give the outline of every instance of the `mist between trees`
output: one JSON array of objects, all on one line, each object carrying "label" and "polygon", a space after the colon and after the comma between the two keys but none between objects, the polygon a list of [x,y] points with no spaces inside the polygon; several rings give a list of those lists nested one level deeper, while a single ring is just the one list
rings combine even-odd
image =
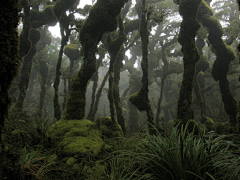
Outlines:
[{"label": "mist between trees", "polygon": [[[21,0],[14,2],[10,0],[6,5],[0,4],[3,9],[0,16],[11,25],[4,24],[1,28],[2,37],[0,38],[1,46],[0,86],[1,90],[0,132],[7,133],[3,125],[13,121],[23,120],[30,123],[32,117],[49,120],[45,122],[47,127],[54,123],[76,120],[83,121],[88,120],[96,124],[102,122],[98,119],[107,118],[113,131],[121,131],[126,136],[131,136],[140,132],[147,132],[151,135],[179,125],[191,127],[197,126],[199,132],[204,130],[231,133],[239,133],[240,108],[239,57],[239,8],[235,0],[130,0],[93,0],[90,5],[79,8],[81,1],[77,0]],[[50,29],[58,24],[61,37],[56,37]]]}]

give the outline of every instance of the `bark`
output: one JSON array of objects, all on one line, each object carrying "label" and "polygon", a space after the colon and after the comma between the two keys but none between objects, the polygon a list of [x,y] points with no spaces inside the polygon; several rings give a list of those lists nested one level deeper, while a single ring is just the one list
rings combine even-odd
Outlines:
[{"label": "bark", "polygon": [[22,67],[20,74],[20,77],[18,85],[19,89],[19,96],[16,103],[15,108],[17,108],[21,110],[23,109],[23,105],[26,95],[26,93],[28,89],[30,78],[31,71],[32,65],[32,60],[35,55],[37,51],[36,48],[36,44],[40,39],[40,33],[39,31],[35,29],[31,29],[30,33],[30,37],[32,44],[32,46],[29,52],[24,58],[23,64]]},{"label": "bark", "polygon": [[[57,120],[61,119],[61,111],[59,101],[59,95],[58,91],[60,80],[60,76],[63,74],[60,71],[62,60],[63,53],[65,45],[66,45],[68,40],[68,36],[69,36],[71,31],[68,28],[68,24],[65,28],[64,23],[64,18],[66,18],[66,15],[63,15],[60,20],[60,28],[62,40],[61,41],[61,46],[60,48],[58,60],[56,68],[56,74],[54,84],[55,93],[54,96],[54,116]],[[66,32],[66,36],[65,34]]]},{"label": "bark", "polygon": [[[92,115],[95,102],[96,93],[98,81],[98,70],[102,61],[105,56],[105,53],[101,53],[103,54],[100,54],[97,64],[97,69],[92,78],[94,82],[93,81],[92,94],[92,99],[90,107],[90,110],[88,114],[87,119],[93,118],[91,117]],[[93,121],[94,121],[94,119],[90,119]]]},{"label": "bark", "polygon": [[[111,58],[110,60],[109,75],[109,87],[108,96],[110,108],[111,118],[114,123],[115,121],[115,110],[116,107],[117,116],[117,120],[120,125],[121,126],[124,133],[126,132],[124,120],[122,113],[122,110],[120,105],[119,88],[120,73],[121,65],[123,59],[125,55],[123,44],[126,39],[126,34],[124,33],[124,29],[122,20],[121,16],[118,17],[119,29],[120,29],[118,37],[114,40],[112,42],[110,35],[109,35],[107,40],[108,48],[109,53]],[[120,49],[122,49],[122,51],[120,54]],[[115,108],[114,109],[114,104],[115,106]],[[123,53],[123,58],[122,56]]]},{"label": "bark", "polygon": [[195,68],[196,64],[200,57],[198,51],[198,50],[195,44],[195,39],[196,33],[200,26],[196,18],[199,5],[201,2],[201,0],[191,0],[187,1],[183,0],[179,0],[179,12],[183,19],[178,39],[179,43],[183,46],[181,50],[183,54],[184,70],[182,83],[179,95],[178,104],[177,114],[177,118],[181,123],[185,124],[187,123],[189,119],[193,119],[192,108],[192,95],[194,84],[193,82],[195,74]]},{"label": "bark", "polygon": [[98,106],[102,91],[109,76],[109,72],[107,72],[106,75],[105,75],[100,87],[98,90],[97,94],[96,95],[96,101],[95,101],[93,109],[91,114],[88,115],[88,119],[92,121],[93,121],[95,116],[98,109]]},{"label": "bark", "polygon": [[[5,119],[8,115],[8,111],[11,100],[8,93],[11,83],[12,82],[14,77],[17,75],[20,63],[18,55],[18,35],[17,28],[19,19],[18,16],[18,0],[10,0],[6,1],[0,1],[0,8],[1,6],[0,16],[3,21],[1,21],[0,32],[1,32],[0,41],[0,57],[1,61],[0,72],[0,137],[2,128],[4,125],[4,121]],[[1,142],[1,137],[0,139],[0,144]]]},{"label": "bark", "polygon": [[238,125],[239,123],[237,119],[237,101],[236,101],[231,93],[229,83],[227,79],[227,75],[229,67],[230,62],[236,58],[236,55],[233,49],[222,40],[223,31],[221,25],[217,19],[213,17],[213,12],[212,10],[204,0],[203,0],[199,9],[198,15],[198,19],[202,24],[202,25],[208,29],[209,33],[208,39],[214,49],[215,53],[217,57],[213,65],[212,71],[212,75],[215,81],[219,81],[220,89],[220,91],[222,95],[222,101],[223,99],[225,109],[230,118],[230,123],[232,127],[234,132],[238,131]]},{"label": "bark", "polygon": [[97,51],[97,46],[102,37],[104,33],[114,31],[117,27],[117,18],[121,10],[127,1],[128,0],[117,0],[119,1],[111,0],[98,0],[96,4],[92,8],[87,19],[84,24],[81,28],[80,33],[80,40],[82,48],[84,55],[84,62],[80,70],[76,76],[72,80],[72,86],[66,107],[66,114],[65,119],[77,119],[79,120],[85,118],[86,95],[86,91],[88,83],[92,76],[96,70],[96,59],[95,54]]},{"label": "bark", "polygon": [[142,0],[142,7],[144,10],[142,11],[141,18],[140,33],[142,44],[142,58],[141,67],[143,72],[142,81],[142,86],[139,92],[135,93],[131,95],[129,101],[133,104],[141,111],[146,111],[147,115],[148,129],[150,134],[155,134],[155,129],[151,126],[153,126],[153,114],[149,100],[148,95],[149,90],[148,85],[149,85],[148,74],[148,45],[149,41],[148,37],[149,35],[147,24],[149,19],[150,13],[147,13],[146,9],[145,11],[145,0]]}]

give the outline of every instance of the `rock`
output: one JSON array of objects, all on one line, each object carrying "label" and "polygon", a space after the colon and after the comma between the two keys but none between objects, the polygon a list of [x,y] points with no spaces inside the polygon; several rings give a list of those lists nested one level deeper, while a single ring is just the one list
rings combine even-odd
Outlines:
[{"label": "rock", "polygon": [[77,154],[87,155],[91,155],[93,154],[97,156],[100,153],[104,146],[104,142],[101,138],[101,133],[97,127],[96,124],[90,121],[85,119],[81,120],[65,120],[61,119],[52,125],[49,129],[47,133],[47,136],[51,139],[54,144],[52,145],[56,145],[58,153],[61,155],[65,156],[69,156]]}]

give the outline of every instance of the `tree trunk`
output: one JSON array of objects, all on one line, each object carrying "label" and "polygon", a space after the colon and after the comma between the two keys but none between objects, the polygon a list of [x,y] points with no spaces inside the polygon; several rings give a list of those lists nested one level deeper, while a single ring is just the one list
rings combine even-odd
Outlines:
[{"label": "tree trunk", "polygon": [[189,119],[193,119],[192,108],[192,95],[194,84],[193,79],[194,81],[196,63],[199,59],[199,55],[198,50],[195,44],[195,39],[196,33],[200,26],[196,18],[197,13],[199,5],[201,2],[201,0],[191,0],[187,1],[181,0],[179,2],[179,12],[183,19],[178,39],[178,42],[182,45],[182,49],[181,50],[183,54],[184,70],[182,83],[179,95],[178,104],[177,114],[177,118],[181,123],[186,124]]},{"label": "tree trunk", "polygon": [[122,0],[114,1],[106,0],[104,1],[99,1],[93,6],[87,19],[81,28],[80,33],[80,42],[81,42],[84,55],[84,62],[80,70],[76,76],[72,80],[72,86],[66,107],[66,114],[65,119],[71,120],[72,119],[77,119],[79,120],[85,118],[86,95],[86,91],[88,83],[92,76],[96,70],[96,59],[95,54],[97,51],[97,46],[102,37],[104,33],[114,31],[117,27],[117,18],[121,10],[124,5],[128,0]]}]

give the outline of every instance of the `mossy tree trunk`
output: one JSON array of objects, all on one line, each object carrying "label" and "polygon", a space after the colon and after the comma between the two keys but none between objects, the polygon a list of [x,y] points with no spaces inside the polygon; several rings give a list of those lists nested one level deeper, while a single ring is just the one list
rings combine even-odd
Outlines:
[{"label": "mossy tree trunk", "polygon": [[148,49],[149,37],[148,26],[147,26],[150,14],[145,8],[146,1],[142,0],[142,8],[143,8],[141,16],[140,35],[142,43],[142,56],[141,67],[143,72],[142,81],[142,86],[139,92],[136,93],[131,95],[129,101],[133,104],[141,111],[146,111],[147,115],[147,119],[149,132],[150,134],[154,134],[155,133],[155,129],[151,127],[153,124],[153,114],[149,100],[148,95],[149,90],[148,85],[149,85],[148,74]]},{"label": "mossy tree trunk", "polygon": [[229,67],[230,62],[236,58],[236,55],[234,51],[231,46],[227,45],[222,39],[223,32],[222,27],[218,20],[214,17],[211,15],[213,15],[213,11],[212,10],[207,3],[203,0],[200,6],[198,13],[198,19],[202,24],[202,25],[208,29],[209,33],[208,39],[215,51],[215,53],[217,57],[213,65],[212,71],[212,75],[215,81],[219,81],[220,89],[221,94],[225,109],[230,118],[230,124],[232,125],[233,131],[238,131],[238,125],[239,123],[237,119],[237,101],[236,101],[231,93],[228,78],[227,80],[227,75]]},{"label": "mossy tree trunk", "polygon": [[20,79],[18,84],[19,90],[19,96],[15,105],[15,108],[17,108],[20,110],[24,109],[23,108],[23,105],[26,94],[29,84],[31,71],[32,65],[32,60],[36,53],[37,52],[36,47],[37,42],[40,40],[40,33],[37,29],[33,29],[33,27],[30,31],[30,39],[32,43],[32,46],[29,52],[24,58],[23,65],[22,63],[22,68],[20,74]]},{"label": "mossy tree trunk", "polygon": [[122,105],[120,101],[119,85],[120,77],[120,70],[122,67],[122,62],[125,56],[125,51],[123,46],[122,46],[118,55],[116,61],[114,65],[114,77],[113,81],[114,81],[113,91],[113,95],[115,107],[117,115],[117,119],[119,124],[122,128],[123,132],[126,133],[125,120],[123,116],[122,107]]},{"label": "mossy tree trunk", "polygon": [[69,97],[67,102],[66,109],[65,119],[82,119],[85,117],[86,95],[86,91],[88,83],[92,76],[96,70],[96,59],[95,54],[97,51],[97,46],[102,37],[104,33],[114,31],[117,27],[117,18],[120,12],[127,0],[117,0],[119,1],[111,0],[98,0],[91,9],[88,17],[84,24],[81,28],[80,33],[80,40],[82,48],[84,55],[84,61],[79,72],[73,77],[72,82],[72,86]]},{"label": "mossy tree trunk", "polygon": [[[130,135],[135,133],[139,131],[139,119],[138,110],[129,100],[128,105],[128,125],[129,131],[128,129],[128,134],[130,134]],[[130,91],[130,94],[133,94],[137,92],[140,88],[137,86],[133,86]]]},{"label": "mossy tree trunk", "polygon": [[[124,119],[122,113],[121,107],[120,105],[119,88],[120,72],[122,60],[124,58],[125,54],[123,44],[126,39],[126,35],[124,32],[124,28],[121,16],[118,17],[119,31],[120,29],[117,39],[116,39],[112,41],[110,36],[109,34],[107,42],[108,46],[108,50],[111,58],[110,60],[109,75],[109,87],[108,96],[110,107],[111,118],[114,123],[115,121],[115,116],[114,118],[115,110],[116,107],[117,116],[117,120],[120,125],[121,125],[123,132],[126,132],[125,127]],[[122,56],[121,52],[122,54],[123,52],[123,58]],[[115,108],[114,107],[115,104]]]},{"label": "mossy tree trunk", "polygon": [[[238,114],[239,112],[238,117],[238,122],[240,122],[240,101],[239,99],[238,108]],[[240,63],[240,43],[238,46],[239,60],[239,65]],[[238,2],[239,10],[240,12],[240,0],[236,1]],[[239,83],[240,81],[240,74],[239,76]]]},{"label": "mossy tree trunk", "polygon": [[179,95],[177,113],[177,118],[181,123],[186,124],[189,119],[193,119],[192,112],[192,95],[194,84],[193,79],[194,81],[196,63],[198,62],[200,56],[199,55],[198,50],[195,44],[195,39],[196,33],[200,26],[196,18],[199,5],[201,2],[201,0],[180,0],[179,3],[179,12],[183,19],[178,39],[178,42],[182,45],[182,49],[181,50],[183,54],[184,70],[182,83]]},{"label": "mossy tree trunk", "polygon": [[[196,42],[196,45],[199,51],[200,56],[200,60],[198,62],[196,66],[196,74],[194,78],[194,91],[196,95],[197,100],[200,106],[201,114],[201,122],[204,122],[206,119],[206,108],[203,95],[201,91],[201,88],[199,83],[198,80],[197,76],[203,76],[202,74],[210,67],[209,66],[210,63],[206,56],[203,56],[203,48],[205,45],[204,38],[203,38],[199,35],[198,34],[198,38]],[[202,79],[201,82],[204,82],[204,79]],[[199,74],[200,72],[201,74]],[[203,78],[205,77],[201,77]]]},{"label": "mossy tree trunk", "polygon": [[[238,114],[239,112],[238,118],[238,122],[240,122],[240,101],[239,99],[238,108]],[[240,54],[240,43],[238,46],[238,53]],[[238,0],[239,12],[240,10],[240,0]],[[240,63],[240,55],[239,56],[239,65]],[[239,76],[239,83],[240,81],[240,74]]]},{"label": "mossy tree trunk", "polygon": [[96,95],[96,99],[94,104],[93,109],[91,113],[92,114],[89,114],[87,119],[91,120],[92,121],[94,120],[96,113],[98,109],[98,106],[99,102],[102,92],[102,91],[109,76],[109,70],[104,77],[103,81],[102,81],[101,85],[98,90]]},{"label": "mossy tree trunk", "polygon": [[[155,122],[156,122],[155,126],[158,127],[159,125],[159,116],[161,112],[161,104],[163,97],[163,91],[165,80],[167,77],[168,76],[167,71],[165,71],[163,70],[163,73],[161,80],[161,83],[160,96],[158,100],[156,116]],[[163,69],[166,69],[168,68],[169,63],[167,59],[167,53],[166,51],[168,47],[177,41],[177,39],[175,36],[172,40],[164,44],[162,43],[164,42],[160,42],[160,43],[162,47],[161,53],[162,57],[162,61],[164,64],[164,65]]]},{"label": "mossy tree trunk", "polygon": [[60,30],[62,39],[61,42],[61,46],[60,48],[58,60],[56,68],[56,74],[54,84],[55,93],[54,96],[54,116],[57,120],[61,119],[61,111],[59,101],[59,95],[58,90],[60,81],[60,77],[62,74],[60,71],[62,60],[63,52],[64,48],[67,43],[68,39],[68,37],[70,34],[71,30],[68,29],[69,24],[65,24],[66,22],[69,23],[65,14],[65,12],[63,13],[60,19]]},{"label": "mossy tree trunk", "polygon": [[[0,57],[1,61],[0,72],[0,135],[1,137],[1,132],[2,128],[4,125],[4,121],[8,114],[8,111],[11,100],[8,93],[11,83],[18,72],[19,66],[20,60],[19,62],[18,51],[18,35],[17,28],[19,19],[18,16],[18,0],[10,0],[6,1],[0,1],[0,16],[3,21],[1,21],[0,32],[1,32],[0,41]],[[0,142],[1,142],[1,138],[0,137]]]},{"label": "mossy tree trunk", "polygon": [[39,41],[37,50],[38,52],[38,57],[37,57],[39,69],[40,79],[40,90],[39,94],[40,94],[38,107],[37,114],[41,118],[43,114],[43,110],[45,102],[46,90],[47,86],[48,70],[49,70],[46,60],[45,62],[45,57],[47,54],[47,52],[45,50],[46,45],[48,45],[52,42],[50,41],[46,40],[50,38],[47,34],[48,28],[49,26],[47,25],[46,24],[41,32],[41,40]]},{"label": "mossy tree trunk", "polygon": [[31,41],[29,40],[30,28],[30,16],[31,16],[29,0],[22,0],[21,4],[24,9],[23,27],[23,29],[20,35],[19,51],[20,57],[23,57],[28,54],[29,51],[31,47]]},{"label": "mossy tree trunk", "polygon": [[100,53],[97,63],[97,69],[95,73],[94,73],[92,78],[93,82],[92,93],[92,99],[89,112],[87,118],[88,119],[92,121],[94,121],[94,119],[95,113],[93,116],[93,112],[94,106],[96,102],[95,99],[96,101],[96,93],[98,82],[98,70],[102,61],[105,56],[105,51],[104,53]]}]

